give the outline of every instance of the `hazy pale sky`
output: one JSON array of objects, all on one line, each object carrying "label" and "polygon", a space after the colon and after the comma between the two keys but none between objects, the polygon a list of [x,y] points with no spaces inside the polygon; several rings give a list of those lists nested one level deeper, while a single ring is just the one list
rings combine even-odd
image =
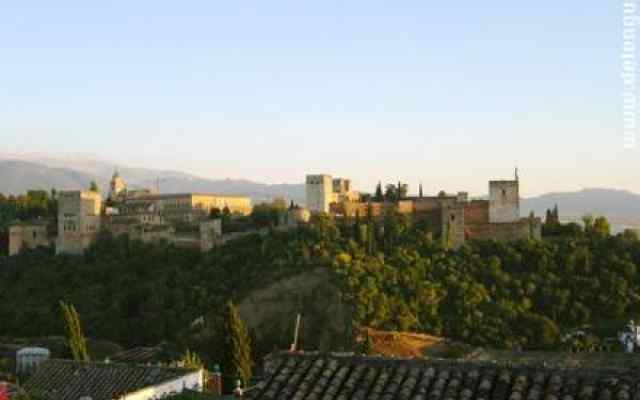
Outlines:
[{"label": "hazy pale sky", "polygon": [[378,181],[407,181],[414,191],[421,179],[427,192],[464,190],[483,195],[487,179],[511,177],[515,166],[520,167],[524,195],[589,187],[612,187],[640,192],[640,149],[624,149],[621,108],[622,0],[456,1],[378,1],[374,0],[324,1],[93,1],[7,0],[0,3],[0,152],[76,152],[96,154],[122,164],[178,169],[213,178],[244,178],[267,182],[302,182],[306,173],[329,173],[353,178],[358,187],[369,189]]}]

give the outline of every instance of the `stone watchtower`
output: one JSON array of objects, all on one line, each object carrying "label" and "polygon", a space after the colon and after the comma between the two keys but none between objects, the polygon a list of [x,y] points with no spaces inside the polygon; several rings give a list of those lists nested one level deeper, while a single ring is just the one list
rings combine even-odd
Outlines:
[{"label": "stone watchtower", "polygon": [[56,248],[56,253],[82,254],[85,249],[95,240],[100,228],[101,219],[102,199],[100,193],[91,191],[61,191],[58,196],[58,234]]},{"label": "stone watchtower", "polygon": [[322,212],[327,213],[330,211],[330,205],[333,201],[333,190],[334,186],[332,176],[328,175],[307,175],[306,180],[306,203],[307,207],[311,212],[318,213]]},{"label": "stone watchtower", "polygon": [[509,180],[489,181],[489,223],[512,223],[516,222],[520,219],[519,188],[519,181],[516,169],[515,180]]}]

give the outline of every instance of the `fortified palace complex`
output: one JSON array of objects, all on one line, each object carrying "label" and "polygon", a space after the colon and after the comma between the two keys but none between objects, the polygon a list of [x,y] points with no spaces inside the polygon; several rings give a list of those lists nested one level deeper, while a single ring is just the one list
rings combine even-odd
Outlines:
[{"label": "fortified palace complex", "polygon": [[470,200],[467,191],[451,195],[442,192],[437,196],[423,196],[421,189],[418,197],[405,197],[392,201],[376,199],[370,200],[353,191],[350,180],[339,178],[335,179],[328,175],[308,175],[306,181],[306,189],[307,205],[312,213],[328,213],[336,216],[357,217],[364,217],[371,213],[373,217],[379,217],[390,211],[413,216],[426,222],[433,233],[447,236],[452,247],[457,249],[468,239],[495,239],[501,241],[509,241],[527,238],[540,239],[542,222],[539,218],[520,218],[519,177],[516,169],[514,180],[495,180],[489,182],[489,200]]},{"label": "fortified palace complex", "polygon": [[[149,189],[129,190],[117,171],[112,177],[108,199],[104,201],[98,191],[61,191],[58,196],[57,234],[51,232],[51,223],[47,221],[19,222],[9,227],[9,255],[15,255],[24,248],[55,247],[57,253],[82,254],[96,239],[101,230],[110,232],[115,236],[126,234],[132,238],[146,242],[165,240],[180,246],[198,248],[205,252],[235,235],[223,235],[221,220],[209,218],[212,209],[227,210],[236,217],[251,215],[252,209],[250,197],[191,193],[162,194]],[[451,247],[458,248],[469,239],[492,239],[507,241],[527,238],[540,239],[542,220],[532,217],[520,218],[519,180],[516,172],[515,179],[489,181],[489,200],[470,200],[467,191],[452,195],[442,192],[436,196],[424,196],[404,197],[394,200],[374,198],[354,191],[351,180],[324,175],[307,175],[306,180],[306,209],[296,207],[289,210],[280,221],[285,228],[308,222],[312,214],[326,213],[336,218],[381,217],[388,212],[394,211],[423,221],[434,234],[446,237]]]},{"label": "fortified palace complex", "polygon": [[116,172],[111,181],[108,200],[104,202],[100,193],[95,191],[63,191],[58,194],[57,236],[50,235],[45,221],[13,224],[9,229],[9,255],[17,254],[23,247],[32,248],[40,246],[49,247],[55,244],[56,253],[81,254],[96,240],[99,231],[104,230],[116,235],[127,234],[132,238],[148,242],[163,240],[182,246],[198,248],[207,251],[222,241],[221,219],[210,219],[209,215],[212,209],[216,208],[220,210],[228,209],[231,214],[246,216],[251,213],[252,207],[250,198],[245,196],[237,196],[191,193],[159,194],[149,189],[135,190],[128,190],[123,178]]}]

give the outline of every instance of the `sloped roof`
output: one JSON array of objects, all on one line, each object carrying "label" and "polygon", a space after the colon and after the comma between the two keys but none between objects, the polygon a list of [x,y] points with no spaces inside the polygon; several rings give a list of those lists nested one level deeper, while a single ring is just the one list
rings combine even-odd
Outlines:
[{"label": "sloped roof", "polygon": [[281,353],[271,356],[267,363],[265,379],[257,386],[246,392],[246,399],[309,400],[418,400],[461,399],[558,400],[599,399],[607,400],[639,398],[640,392],[640,375],[636,372],[617,370],[557,369],[503,364],[433,360],[417,360],[329,355]]},{"label": "sloped roof", "polygon": [[29,392],[36,393],[38,397],[47,400],[75,400],[85,397],[90,397],[94,400],[108,400],[117,399],[126,394],[176,379],[196,371],[194,370],[178,368],[151,367],[145,366],[110,363],[79,362],[67,360],[48,360],[38,366],[37,370],[27,382],[24,388]]},{"label": "sloped roof", "polygon": [[136,347],[118,353],[111,356],[110,359],[112,362],[125,363],[148,363],[156,361],[156,359],[161,350],[159,347]]}]

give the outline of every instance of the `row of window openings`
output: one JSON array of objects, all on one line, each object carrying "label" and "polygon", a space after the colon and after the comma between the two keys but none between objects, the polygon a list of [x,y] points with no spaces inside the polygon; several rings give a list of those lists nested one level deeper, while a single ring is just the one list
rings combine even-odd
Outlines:
[{"label": "row of window openings", "polygon": [[[78,227],[74,224],[65,224],[64,227],[64,231],[78,231]],[[87,225],[87,231],[91,232],[96,230],[96,226],[92,225]],[[34,234],[35,236],[35,231]]]}]

